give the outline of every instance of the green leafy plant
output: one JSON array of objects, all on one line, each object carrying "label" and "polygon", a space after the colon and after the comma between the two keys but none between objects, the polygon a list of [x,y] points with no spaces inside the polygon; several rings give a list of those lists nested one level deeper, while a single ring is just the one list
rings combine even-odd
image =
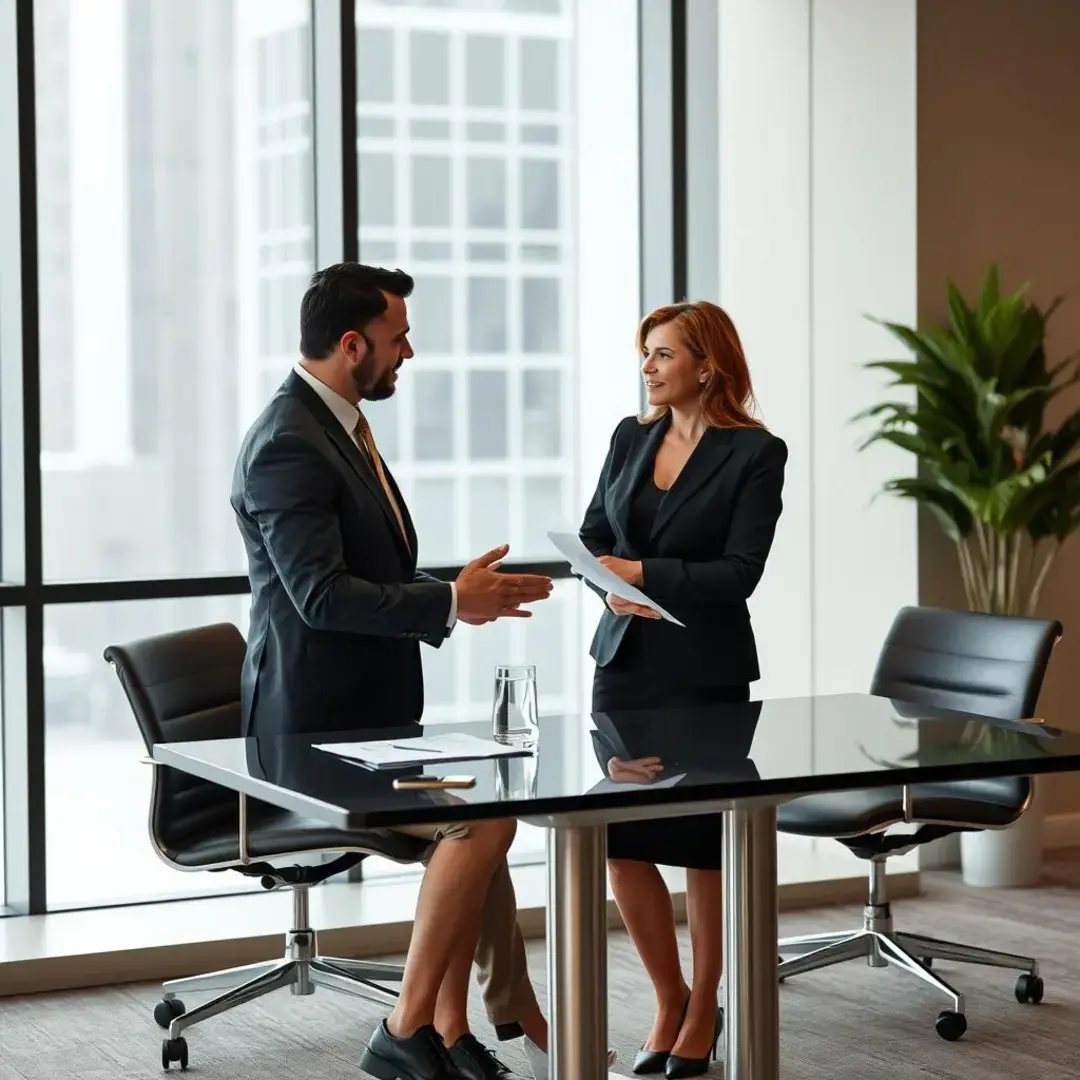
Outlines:
[{"label": "green leafy plant", "polygon": [[876,428],[859,448],[885,441],[916,455],[919,475],[888,480],[883,491],[916,501],[930,512],[957,548],[967,603],[971,610],[1010,614],[1033,614],[1052,563],[1070,535],[1080,526],[1080,463],[1074,455],[1080,443],[1080,411],[1070,413],[1055,428],[1046,427],[1046,405],[1062,391],[1080,381],[1079,353],[1048,367],[1044,345],[1046,323],[1061,300],[1042,310],[1025,298],[1026,288],[1001,296],[998,269],[993,265],[985,275],[977,305],[972,308],[952,282],[948,283],[949,323],[923,330],[879,320],[913,355],[907,360],[876,360],[865,366],[893,374],[890,386],[913,387],[916,401],[885,401],[858,415],[876,421]]}]

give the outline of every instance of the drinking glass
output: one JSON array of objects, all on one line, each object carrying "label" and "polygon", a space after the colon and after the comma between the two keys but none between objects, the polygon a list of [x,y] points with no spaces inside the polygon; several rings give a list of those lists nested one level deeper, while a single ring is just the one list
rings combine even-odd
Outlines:
[{"label": "drinking glass", "polygon": [[500,665],[495,668],[495,679],[493,717],[493,737],[496,742],[517,747],[530,748],[537,744],[539,736],[537,694],[535,665]]}]

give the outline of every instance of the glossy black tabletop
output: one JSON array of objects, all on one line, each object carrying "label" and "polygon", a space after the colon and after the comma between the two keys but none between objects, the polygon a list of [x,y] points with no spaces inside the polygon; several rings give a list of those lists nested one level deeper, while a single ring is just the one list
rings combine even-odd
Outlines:
[{"label": "glossy black tabletop", "polygon": [[[1080,770],[1080,730],[1061,717],[1017,723],[929,708],[862,694],[777,699],[712,707],[541,717],[539,746],[529,757],[450,763],[419,768],[371,771],[311,744],[414,736],[425,731],[459,730],[490,738],[490,721],[343,732],[299,738],[256,738],[155,745],[153,760],[338,827],[356,828],[510,816],[529,820],[571,816],[608,820],[675,814],[758,797],[780,801],[800,794],[928,781]],[[422,772],[426,775],[470,775],[477,780],[474,788],[450,791],[395,791],[393,779]],[[645,784],[634,770],[618,763],[658,757],[663,769]]]}]

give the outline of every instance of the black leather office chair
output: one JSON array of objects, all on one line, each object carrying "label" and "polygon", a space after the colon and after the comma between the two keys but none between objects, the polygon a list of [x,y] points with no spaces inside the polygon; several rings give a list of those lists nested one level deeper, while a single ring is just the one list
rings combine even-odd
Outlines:
[{"label": "black leather office chair", "polygon": [[[417,860],[426,846],[426,841],[335,829],[167,767],[154,764],[149,826],[152,845],[162,860],[179,871],[233,871],[260,878],[264,889],[289,889],[293,902],[292,927],[286,935],[284,958],[163,983],[163,996],[153,1012],[158,1025],[169,1030],[162,1047],[162,1066],[187,1068],[188,1050],[182,1031],[195,1024],[286,986],[295,995],[310,995],[319,986],[382,1002],[393,1002],[397,993],[379,983],[401,982],[401,967],[318,956],[316,932],[309,925],[309,888],[352,867],[371,852],[408,862]],[[218,624],[107,647],[104,656],[118,674],[149,752],[156,743],[235,738],[241,735],[240,682],[245,641],[232,624]],[[187,1011],[178,995],[211,990],[225,992]],[[318,865],[302,865],[288,861],[314,853],[336,853],[336,858]]]},{"label": "black leather office chair", "polygon": [[[895,966],[926,981],[952,1000],[952,1009],[939,1013],[935,1028],[945,1040],[959,1039],[966,1030],[963,996],[930,968],[934,959],[1019,969],[1015,995],[1021,1003],[1039,1003],[1044,993],[1036,959],[895,931],[886,889],[885,860],[952,833],[1010,826],[1025,810],[1033,792],[1029,777],[913,785],[805,796],[778,808],[778,830],[791,834],[838,839],[856,855],[869,861],[869,895],[861,929],[781,939],[780,979],[861,957],[872,967]],[[881,653],[871,687],[872,694],[935,709],[977,713],[1008,721],[1032,718],[1054,644],[1063,632],[1057,621],[908,607],[898,612]],[[902,824],[919,826],[914,833],[888,834],[889,827]]]}]

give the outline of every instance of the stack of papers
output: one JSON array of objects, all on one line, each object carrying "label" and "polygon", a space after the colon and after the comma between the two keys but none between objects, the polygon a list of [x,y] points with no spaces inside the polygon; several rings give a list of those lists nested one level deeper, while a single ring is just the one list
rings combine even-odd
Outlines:
[{"label": "stack of papers", "polygon": [[345,758],[370,769],[402,768],[417,765],[430,765],[502,757],[529,756],[531,751],[466,734],[450,732],[445,734],[389,740],[313,744],[314,748]]},{"label": "stack of papers", "polygon": [[603,591],[633,603],[642,605],[656,612],[666,620],[680,626],[686,626],[638,589],[628,584],[598,561],[587,549],[576,534],[568,532],[548,532],[548,537],[570,564],[571,570]]}]

